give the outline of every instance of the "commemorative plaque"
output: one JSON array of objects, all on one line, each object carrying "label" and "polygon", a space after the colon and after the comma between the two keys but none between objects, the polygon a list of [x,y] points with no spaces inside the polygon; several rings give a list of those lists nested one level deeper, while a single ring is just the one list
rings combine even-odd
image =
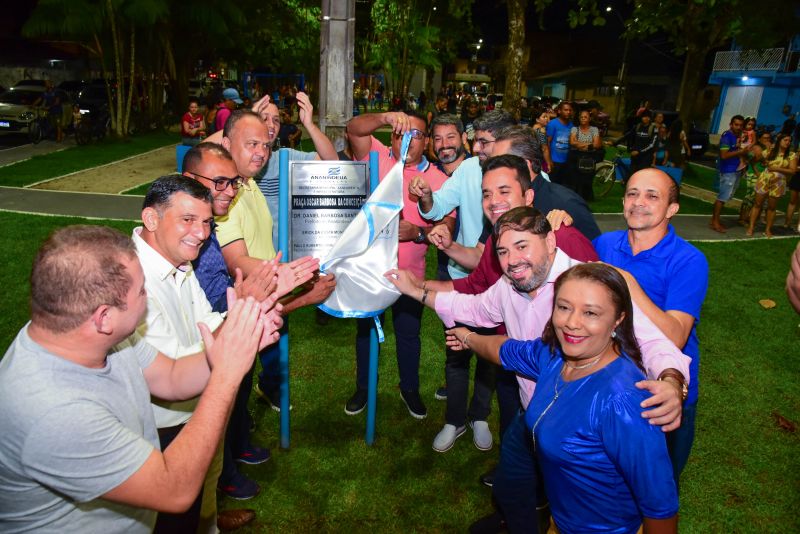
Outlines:
[{"label": "commemorative plaque", "polygon": [[290,260],[309,255],[318,258],[324,258],[359,211],[369,195],[369,181],[366,162],[301,161],[290,163],[289,184],[290,197],[289,202],[290,206],[289,217],[290,225],[289,242]]}]

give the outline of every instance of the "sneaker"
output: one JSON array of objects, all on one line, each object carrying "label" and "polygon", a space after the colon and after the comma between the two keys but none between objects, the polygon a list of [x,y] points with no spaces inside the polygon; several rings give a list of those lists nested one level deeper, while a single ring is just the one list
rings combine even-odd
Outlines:
[{"label": "sneaker", "polygon": [[[263,388],[263,390],[259,384],[255,384],[255,390],[256,394],[271,407],[272,410],[280,413],[281,409],[280,396],[280,388],[271,389]],[[292,409],[291,403],[289,409]]]},{"label": "sneaker", "polygon": [[473,430],[473,442],[478,449],[482,451],[487,451],[491,449],[493,444],[493,438],[487,422],[485,421],[470,421],[469,425]]},{"label": "sneaker", "polygon": [[270,449],[259,447],[251,444],[245,448],[245,450],[234,459],[238,462],[253,465],[257,465],[265,462],[269,460],[271,456]]},{"label": "sneaker", "polygon": [[231,480],[226,484],[219,482],[218,487],[219,491],[231,498],[239,500],[245,500],[250,499],[259,494],[261,488],[257,483],[241,474],[237,472]]},{"label": "sneaker", "polygon": [[457,438],[464,434],[466,431],[466,427],[464,426],[457,427],[450,424],[445,424],[441,431],[436,436],[433,442],[433,449],[438,452],[446,452],[453,446]]},{"label": "sneaker", "polygon": [[497,466],[496,466],[489,471],[481,475],[479,478],[480,483],[488,487],[492,488],[496,472]]},{"label": "sneaker", "polygon": [[367,404],[368,391],[364,389],[357,389],[356,391],[347,402],[345,408],[345,413],[348,415],[355,415],[362,412],[365,408]]},{"label": "sneaker", "polygon": [[440,386],[435,392],[434,396],[436,400],[444,401],[447,400],[447,390],[446,386]]},{"label": "sneaker", "polygon": [[411,390],[407,391],[401,390],[401,397],[405,404],[411,416],[417,419],[424,419],[427,415],[427,410],[419,394],[418,390]]}]

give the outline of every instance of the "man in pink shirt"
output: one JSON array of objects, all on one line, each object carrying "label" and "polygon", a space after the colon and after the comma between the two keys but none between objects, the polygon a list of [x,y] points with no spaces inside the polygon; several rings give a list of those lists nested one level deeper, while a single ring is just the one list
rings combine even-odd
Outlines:
[{"label": "man in pink shirt", "polygon": [[[489,327],[505,323],[509,336],[515,339],[528,340],[539,338],[552,312],[553,302],[553,284],[559,275],[577,262],[557,248],[555,237],[545,217],[534,208],[520,207],[509,211],[499,218],[494,230],[496,250],[504,275],[485,292],[477,295],[468,295],[455,292],[439,292],[422,286],[409,271],[394,270],[387,273],[387,277],[401,291],[434,309],[446,325],[454,325],[456,321],[472,326]],[[643,403],[643,408],[655,407],[641,414],[655,424],[663,425],[665,432],[680,426],[681,391],[669,382],[656,380],[662,376],[679,372],[688,381],[690,360],[634,305],[634,325],[649,380],[638,382],[637,387],[651,391],[654,395]],[[528,528],[536,523],[536,475],[533,457],[523,416],[519,416],[508,428],[503,438],[500,463],[494,482],[493,493],[511,531],[516,527]],[[518,375],[521,405],[526,409],[536,384]]]},{"label": "man in pink shirt", "polygon": [[[360,115],[348,123],[347,130],[349,141],[355,160],[367,160],[371,150],[379,153],[379,175],[382,179],[398,161],[403,133],[410,132],[411,138],[404,170],[404,204],[399,225],[398,266],[411,272],[423,279],[425,270],[425,257],[428,245],[426,236],[433,227],[432,223],[422,219],[417,208],[418,198],[408,192],[408,185],[415,177],[423,176],[434,191],[439,189],[448,177],[429,163],[423,154],[427,141],[426,120],[421,116],[396,112]],[[419,335],[423,305],[408,297],[402,295],[392,307],[392,317],[395,334],[401,396],[412,416],[419,419],[426,417],[427,410],[419,394],[419,367],[421,344]],[[349,415],[360,413],[366,405],[367,397],[369,346],[369,334],[374,321],[362,318],[358,323],[356,346],[357,374],[357,391],[346,403],[345,412]],[[385,146],[371,134],[384,125],[392,128],[392,148]],[[452,233],[455,223],[455,217],[448,216],[443,219],[442,224],[448,224]]]}]

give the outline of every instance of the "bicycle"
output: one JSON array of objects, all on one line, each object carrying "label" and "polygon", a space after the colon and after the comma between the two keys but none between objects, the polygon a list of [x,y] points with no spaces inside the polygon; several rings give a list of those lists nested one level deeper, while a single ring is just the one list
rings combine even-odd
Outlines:
[{"label": "bicycle", "polygon": [[102,110],[90,111],[83,114],[80,121],[75,129],[75,137],[77,145],[83,145],[88,144],[94,137],[98,140],[102,140],[110,130],[110,118],[107,112]]},{"label": "bicycle", "polygon": [[593,181],[593,185],[596,196],[603,197],[609,193],[617,180],[617,169],[619,169],[622,181],[625,182],[630,175],[630,164],[623,161],[624,150],[615,147],[616,153],[612,161],[606,160],[597,163],[595,174]]},{"label": "bicycle", "polygon": [[36,116],[31,121],[28,126],[28,135],[29,139],[32,144],[37,144],[43,140],[50,137],[55,131],[55,130],[49,120],[47,110],[42,108],[36,108]]}]

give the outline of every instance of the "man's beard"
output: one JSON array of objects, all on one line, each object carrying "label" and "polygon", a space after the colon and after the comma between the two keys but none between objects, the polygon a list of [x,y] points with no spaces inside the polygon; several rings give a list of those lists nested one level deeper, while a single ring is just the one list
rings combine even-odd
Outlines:
[{"label": "man's beard", "polygon": [[[520,293],[528,293],[537,289],[545,283],[549,270],[549,265],[545,262],[539,265],[535,265],[529,262],[525,261],[513,265],[509,265],[506,270],[513,287]],[[520,265],[527,265],[531,271],[530,277],[526,280],[520,280],[514,279],[508,271],[509,271]]]},{"label": "man's beard", "polygon": [[[441,163],[445,164],[449,164],[455,161],[464,154],[465,150],[463,146],[464,145],[460,145],[456,147],[447,147],[440,149],[437,153],[437,157]],[[442,157],[441,154],[444,150],[451,150],[454,148],[453,156],[447,157]]]}]

